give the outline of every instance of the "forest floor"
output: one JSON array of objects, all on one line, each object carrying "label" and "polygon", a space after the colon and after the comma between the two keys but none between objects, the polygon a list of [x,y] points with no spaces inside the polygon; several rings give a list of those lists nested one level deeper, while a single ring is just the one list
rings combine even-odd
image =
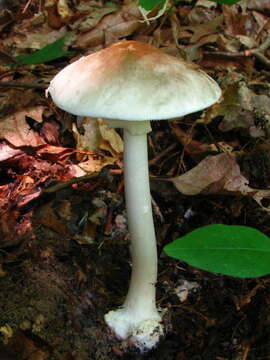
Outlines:
[{"label": "forest floor", "polygon": [[[63,1],[12,0],[8,6],[1,2],[0,19],[0,287],[0,360],[112,360],[116,359],[201,360],[270,360],[270,278],[241,279],[203,271],[166,256],[162,250],[165,245],[201,226],[212,224],[246,225],[256,228],[269,236],[270,156],[269,130],[270,112],[270,39],[270,1],[244,0],[234,6],[225,6],[204,0],[175,2],[164,15],[148,24],[143,21],[135,2]],[[159,307],[166,310],[164,317],[166,335],[155,350],[141,355],[126,341],[117,341],[104,322],[104,314],[122,303],[128,288],[131,268],[123,188],[122,140],[121,133],[106,127],[102,120],[79,119],[56,108],[44,91],[55,74],[72,60],[93,52],[117,41],[126,39],[149,42],[167,53],[195,62],[219,83],[223,91],[222,101],[207,110],[172,121],[153,121],[149,141],[149,163],[159,259],[159,272],[157,286],[157,302]],[[20,55],[42,48],[67,34],[63,41],[51,49],[52,59],[42,52],[37,61],[30,58],[24,64]],[[177,178],[179,185],[185,172],[185,192],[175,187],[171,180]],[[206,160],[206,170],[196,166]]]}]

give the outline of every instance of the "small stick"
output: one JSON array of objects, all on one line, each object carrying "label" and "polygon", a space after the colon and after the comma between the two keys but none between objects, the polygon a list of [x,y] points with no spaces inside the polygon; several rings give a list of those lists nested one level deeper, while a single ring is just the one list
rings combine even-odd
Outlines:
[{"label": "small stick", "polygon": [[0,87],[16,87],[29,88],[40,89],[45,90],[48,86],[47,84],[29,83],[22,83],[15,81],[3,81],[5,82],[0,82]]},{"label": "small stick", "polygon": [[155,157],[149,161],[149,166],[155,165],[155,164],[159,162],[162,157],[166,155],[177,146],[177,143],[174,143],[172,144],[160,153]]},{"label": "small stick", "polygon": [[44,189],[43,192],[44,193],[52,193],[58,191],[71,185],[82,181],[86,181],[90,179],[98,176],[99,174],[98,172],[94,172],[94,173],[87,175],[86,175],[71,179],[67,181],[60,182],[49,187]]}]

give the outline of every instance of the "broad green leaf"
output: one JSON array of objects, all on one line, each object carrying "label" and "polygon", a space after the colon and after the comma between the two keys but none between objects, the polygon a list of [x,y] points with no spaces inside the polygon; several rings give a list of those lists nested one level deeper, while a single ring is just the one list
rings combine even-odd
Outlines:
[{"label": "broad green leaf", "polygon": [[157,6],[163,7],[166,0],[138,0],[138,6],[143,8],[144,9],[148,11],[150,11]]},{"label": "broad green leaf", "polygon": [[165,246],[164,250],[167,255],[184,261],[193,266],[212,272],[243,278],[259,277],[270,273],[270,238],[256,229],[250,227],[216,224],[218,225],[210,225],[199,228]]},{"label": "broad green leaf", "polygon": [[19,63],[24,64],[28,64],[28,65],[45,63],[59,58],[67,55],[71,52],[65,50],[64,48],[64,44],[66,39],[66,35],[47,45],[41,49],[36,51],[31,54],[21,54],[16,57]]}]

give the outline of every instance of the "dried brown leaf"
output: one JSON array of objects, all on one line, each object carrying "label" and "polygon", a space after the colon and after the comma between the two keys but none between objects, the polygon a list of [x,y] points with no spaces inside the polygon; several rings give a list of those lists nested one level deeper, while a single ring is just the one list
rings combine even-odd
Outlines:
[{"label": "dried brown leaf", "polygon": [[103,17],[116,11],[117,10],[116,8],[108,7],[104,6],[104,7],[97,8],[93,6],[88,10],[90,12],[87,16],[83,17],[78,20],[72,25],[71,24],[72,29],[76,29],[80,31],[81,32],[86,32],[91,30],[94,29],[101,20]]},{"label": "dried brown leaf", "polygon": [[123,141],[122,139],[116,131],[108,126],[102,119],[98,119],[99,128],[101,136],[108,144],[110,144],[112,151],[109,151],[113,154],[116,153],[118,154],[123,152]]},{"label": "dried brown leaf", "polygon": [[21,111],[15,113],[11,115],[5,117],[1,120],[0,125],[0,137],[6,140],[14,146],[16,147],[25,146],[29,146],[36,147],[45,144],[45,140],[35,131],[30,128],[26,121],[26,116],[31,118],[38,122],[42,122],[42,116],[44,109],[43,105],[37,107],[31,108]]},{"label": "dried brown leaf", "polygon": [[102,168],[108,165],[113,165],[116,161],[117,160],[113,157],[102,157],[97,159],[91,158],[90,158],[86,161],[79,163],[78,165],[81,169],[87,173],[97,172],[101,171]]},{"label": "dried brown leaf", "polygon": [[270,11],[270,4],[269,0],[249,0],[247,6],[250,10],[251,9],[259,11]]},{"label": "dried brown leaf", "polygon": [[73,13],[68,4],[67,0],[58,0],[57,5],[57,11],[60,16],[62,20],[67,21],[71,16],[72,18]]},{"label": "dried brown leaf", "polygon": [[29,20],[25,22],[21,23],[21,21],[18,26],[18,30],[15,35],[13,34],[9,37],[3,40],[3,45],[6,47],[12,47],[16,49],[31,49],[35,50],[40,49],[51,43],[55,41],[65,34],[67,30],[64,26],[59,30],[54,30],[52,31],[50,27],[45,23],[42,27],[34,28],[34,30],[32,26],[30,30],[29,25]]},{"label": "dried brown leaf", "polygon": [[96,46],[104,43],[106,37],[106,33],[109,33],[116,40],[133,34],[137,30],[144,25],[140,21],[142,17],[136,3],[132,2],[129,4],[125,5],[118,11],[112,14],[110,14],[102,18],[102,19],[97,25],[94,29],[88,32],[78,35],[76,45],[80,47]]},{"label": "dried brown leaf", "polygon": [[[27,107],[33,106],[33,104],[37,104],[40,100],[40,98],[38,94],[32,89],[7,89],[9,90],[5,92],[3,90],[1,94],[0,109],[0,113],[1,117],[2,117],[15,112],[26,108]],[[29,81],[26,79],[24,79],[25,82]],[[13,100],[16,99],[16,101]]]},{"label": "dried brown leaf", "polygon": [[23,153],[23,151],[19,149],[15,149],[6,144],[0,144],[0,161],[4,161],[14,157],[15,156],[19,155]]},{"label": "dried brown leaf", "polygon": [[[246,128],[252,137],[265,136],[269,130],[270,126],[270,97],[266,95],[258,95],[246,86],[246,84],[241,82],[242,83],[237,83],[227,86],[223,96],[223,100],[220,104],[216,104],[207,114],[207,118],[214,118],[221,115],[223,119],[219,126],[221,131],[228,131],[237,128]],[[258,125],[257,119],[261,119]]]},{"label": "dried brown leaf", "polygon": [[204,36],[212,34],[218,33],[222,27],[224,19],[223,16],[219,16],[205,24],[201,24],[192,26],[187,26],[181,27],[181,30],[188,30],[192,32],[193,34],[190,40],[191,43],[195,43],[201,38]]},{"label": "dried brown leaf", "polygon": [[76,126],[73,124],[73,133],[76,140],[78,150],[82,150],[86,151],[95,152],[99,151],[100,149],[104,149],[104,141],[107,142],[106,151],[108,151],[112,154],[121,153],[123,152],[123,141],[119,135],[115,130],[110,128],[102,119],[97,119],[88,117],[83,119],[81,126],[84,130],[83,134],[80,134]]},{"label": "dried brown leaf", "polygon": [[252,188],[248,185],[248,181],[241,173],[240,168],[233,154],[224,154],[226,153],[213,156],[208,156],[192,169],[180,176],[171,179],[176,188],[182,193],[187,195],[208,194],[239,194],[252,197],[261,207],[265,211],[270,212],[270,207],[265,207],[262,203],[262,199],[270,197],[270,190],[263,190]]},{"label": "dried brown leaf", "polygon": [[83,130],[82,134],[78,130],[77,126],[74,123],[72,127],[74,138],[75,136],[76,144],[76,148],[79,150],[89,151],[92,152],[97,151],[101,148],[100,147],[101,136],[97,119],[88,117],[84,117],[80,126]]},{"label": "dried brown leaf", "polygon": [[194,195],[202,193],[208,193],[238,192],[245,194],[253,191],[248,185],[248,180],[241,174],[239,165],[237,163],[234,156],[230,154],[220,154],[213,156],[208,156],[192,169],[176,178],[172,178],[171,180],[178,190],[182,193],[188,195]]},{"label": "dried brown leaf", "polygon": [[26,214],[22,215],[16,210],[12,211],[4,212],[0,217],[0,247],[8,247],[18,245],[24,239],[26,235],[30,233],[32,229],[32,225],[31,221],[32,213],[30,212]]},{"label": "dried brown leaf", "polygon": [[223,6],[223,12],[225,24],[226,25],[224,29],[226,34],[230,36],[241,35],[247,35],[246,32],[246,28],[247,30],[246,24],[248,20],[248,16],[244,13],[242,13],[238,12],[238,7],[236,6]]}]

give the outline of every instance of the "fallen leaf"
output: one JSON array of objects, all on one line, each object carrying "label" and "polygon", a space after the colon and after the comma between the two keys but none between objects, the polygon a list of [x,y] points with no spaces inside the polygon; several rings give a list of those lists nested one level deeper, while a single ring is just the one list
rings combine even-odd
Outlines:
[{"label": "fallen leaf", "polygon": [[[6,92],[2,91],[1,95],[0,108],[0,114],[1,118],[8,115],[24,109],[32,107],[36,104],[40,102],[40,96],[32,89],[22,89],[16,88],[18,89],[14,89],[10,88]],[[0,122],[1,124],[1,120],[0,118]],[[27,83],[27,80],[23,80],[26,81]],[[13,100],[16,99],[16,101]]]},{"label": "fallen leaf", "polygon": [[13,15],[11,11],[7,9],[3,9],[5,10],[0,11],[0,31],[4,31],[2,30],[8,25],[14,21],[14,19]]},{"label": "fallen leaf", "polygon": [[102,157],[97,159],[91,158],[89,160],[82,162],[81,161],[78,165],[81,169],[87,173],[98,172],[103,168],[106,166],[115,164],[116,160],[114,157]]},{"label": "fallen leaf", "polygon": [[266,95],[258,95],[246,86],[246,84],[242,82],[238,82],[228,86],[227,87],[223,95],[223,100],[220,104],[216,104],[207,114],[206,118],[209,120],[221,115],[223,118],[219,126],[220,130],[225,132],[237,128],[243,128],[247,129],[252,137],[266,136],[270,128],[270,97]]},{"label": "fallen leaf", "polygon": [[212,34],[218,33],[222,27],[224,19],[222,15],[217,17],[205,24],[201,24],[192,26],[183,26],[179,29],[184,30],[188,30],[192,32],[193,34],[191,37],[190,41],[191,43],[195,43],[201,38],[204,36]]},{"label": "fallen leaf", "polygon": [[4,344],[7,344],[8,343],[10,338],[12,338],[13,334],[13,330],[9,324],[5,324],[4,326],[0,327],[0,332],[4,339],[3,340]]},{"label": "fallen leaf", "polygon": [[3,248],[17,245],[21,243],[27,235],[31,232],[32,228],[31,218],[32,216],[32,212],[27,213],[22,216],[19,211],[15,210],[13,211],[8,211],[1,214],[0,219],[0,247]]},{"label": "fallen leaf", "polygon": [[76,144],[76,149],[81,150],[93,152],[98,151],[100,148],[101,136],[97,119],[88,117],[84,117],[79,125],[78,123],[79,127],[83,130],[79,133],[78,127],[73,123],[72,127],[74,138],[75,136]]},{"label": "fallen leaf", "polygon": [[72,18],[73,13],[69,6],[67,2],[67,0],[58,0],[57,5],[57,9],[59,16],[60,14],[61,19],[65,21],[66,22],[71,16]]},{"label": "fallen leaf", "polygon": [[249,49],[257,47],[258,45],[255,39],[251,37],[243,35],[237,35],[237,38],[242,45],[244,45],[244,47]]},{"label": "fallen leaf", "polygon": [[248,185],[249,181],[241,173],[240,168],[233,154],[218,154],[220,155],[208,156],[192,169],[181,175],[170,180],[180,192],[186,195],[209,194],[239,194],[252,197],[260,206],[265,211],[270,212],[270,206],[267,207],[263,205],[262,200],[266,198],[269,199],[270,195],[270,189],[263,190],[252,188]]},{"label": "fallen leaf", "polygon": [[29,108],[25,110],[17,112],[11,115],[4,117],[0,122],[0,137],[16,147],[25,146],[29,146],[36,147],[45,144],[45,140],[35,131],[30,128],[26,121],[26,117],[29,117],[33,119],[38,122],[42,122],[42,115],[44,110],[44,106],[37,106],[39,107]]},{"label": "fallen leaf", "polygon": [[6,144],[2,143],[0,143],[0,162],[3,161],[7,160],[23,153],[23,151],[19,149],[15,149]]},{"label": "fallen leaf", "polygon": [[123,142],[121,138],[117,132],[113,129],[109,128],[102,119],[84,118],[80,125],[83,129],[85,133],[80,134],[77,127],[73,124],[73,131],[76,141],[78,150],[88,151],[92,151],[96,152],[101,150],[105,150],[113,156],[104,156],[97,158],[89,155],[88,160],[80,162],[78,165],[83,171],[88,172],[98,172],[105,166],[114,164],[118,160],[119,156],[123,151]]},{"label": "fallen leaf", "polygon": [[226,34],[230,36],[241,35],[247,35],[247,30],[248,28],[247,23],[249,22],[250,24],[250,19],[246,13],[238,12],[238,10],[237,6],[224,6],[223,9],[223,13],[224,17],[225,25],[224,29]]},{"label": "fallen leaf", "polygon": [[3,268],[2,264],[0,264],[0,278],[4,277],[8,274],[7,273]]},{"label": "fallen leaf", "polygon": [[111,147],[113,151],[110,152],[113,153],[122,153],[124,149],[123,142],[122,138],[119,135],[116,131],[108,126],[102,119],[98,119],[98,123],[101,136]]},{"label": "fallen leaf", "polygon": [[60,143],[60,139],[59,141],[60,135],[60,126],[57,122],[53,121],[45,121],[42,126],[41,130],[41,134],[43,135],[46,142],[50,144],[59,145]]},{"label": "fallen leaf", "polygon": [[[29,24],[29,20],[19,23],[17,33],[15,28],[14,30],[16,34],[3,40],[3,45],[8,48],[13,47],[16,49],[29,49],[38,50],[55,41],[65,35],[67,31],[64,26],[59,30],[51,30],[49,26],[45,24],[37,29],[31,29],[31,31],[28,31]],[[25,29],[25,31],[22,30]]]},{"label": "fallen leaf", "polygon": [[29,332],[20,330],[16,330],[13,335],[9,342],[10,347],[14,347],[12,348],[15,349],[16,353],[20,355],[21,359],[38,360],[46,360],[50,357],[48,353],[45,349],[44,344],[42,347],[42,342],[36,334],[33,334],[34,336],[29,335]]},{"label": "fallen leaf", "polygon": [[89,13],[84,17],[82,17],[73,24],[71,26],[72,30],[73,29],[79,30],[82,33],[89,31],[95,28],[99,22],[100,22],[103,17],[116,11],[117,9],[118,8],[106,7],[106,6],[98,8],[91,6],[90,9],[87,9]]},{"label": "fallen leaf", "polygon": [[238,165],[234,156],[230,154],[220,154],[212,156],[208,156],[192,169],[183,174],[178,177],[170,179],[180,192],[187,195],[196,195],[201,193],[205,194],[231,192],[241,192],[239,193],[244,194],[255,191],[248,186],[248,180],[241,174],[239,165]]},{"label": "fallen leaf", "polygon": [[182,280],[179,285],[175,287],[174,291],[178,298],[182,303],[186,301],[187,300],[190,293],[195,290],[195,291],[199,289],[200,287],[200,285],[196,282],[191,282],[186,280]]},{"label": "fallen leaf", "polygon": [[107,15],[98,23],[94,29],[85,33],[78,35],[76,43],[76,46],[82,47],[86,47],[99,45],[104,43],[106,38],[106,33],[109,33],[114,39],[116,41],[121,38],[132,35],[135,31],[144,26],[140,20],[142,20],[142,17],[138,8],[135,2],[132,2],[124,6],[115,13]]},{"label": "fallen leaf", "polygon": [[213,9],[217,8],[217,4],[213,1],[203,0],[198,0],[195,4],[195,6],[190,10],[188,14],[188,18],[190,22],[192,25],[196,25],[204,23],[207,23],[219,14]]},{"label": "fallen leaf", "polygon": [[250,9],[261,11],[270,11],[270,4],[269,0],[249,0],[247,3],[247,7]]}]

